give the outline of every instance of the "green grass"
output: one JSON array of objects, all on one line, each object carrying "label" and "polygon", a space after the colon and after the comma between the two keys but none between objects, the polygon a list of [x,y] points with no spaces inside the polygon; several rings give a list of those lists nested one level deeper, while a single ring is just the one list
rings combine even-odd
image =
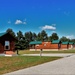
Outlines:
[{"label": "green grass", "polygon": [[[75,53],[75,49],[70,49],[72,50],[65,50],[53,51],[44,51],[41,53]],[[39,54],[41,52],[39,51],[35,51],[23,50],[19,50],[19,54]]]},{"label": "green grass", "polygon": [[40,64],[51,61],[61,58],[62,57],[44,57],[34,56],[36,57],[30,56],[16,56],[14,57],[0,57],[0,75],[3,74],[7,73],[21,69],[26,68]]}]

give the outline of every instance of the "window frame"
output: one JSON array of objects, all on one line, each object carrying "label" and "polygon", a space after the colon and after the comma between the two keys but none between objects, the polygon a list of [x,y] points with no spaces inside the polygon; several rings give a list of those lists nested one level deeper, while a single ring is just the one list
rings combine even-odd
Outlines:
[{"label": "window frame", "polygon": [[[10,45],[10,41],[6,41],[4,43],[4,49],[6,50],[10,50]],[[9,45],[6,45],[6,42],[9,44]],[[8,46],[8,49],[5,47]]]}]

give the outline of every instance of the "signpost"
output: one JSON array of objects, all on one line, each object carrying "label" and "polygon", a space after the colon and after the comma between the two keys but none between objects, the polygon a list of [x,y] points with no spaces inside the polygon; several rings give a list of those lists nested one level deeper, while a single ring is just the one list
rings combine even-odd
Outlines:
[{"label": "signpost", "polygon": [[42,49],[40,49],[40,57],[42,57]]}]

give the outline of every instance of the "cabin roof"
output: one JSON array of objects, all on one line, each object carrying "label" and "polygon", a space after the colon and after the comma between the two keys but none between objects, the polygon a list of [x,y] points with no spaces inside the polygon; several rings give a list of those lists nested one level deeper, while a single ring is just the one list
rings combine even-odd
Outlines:
[{"label": "cabin roof", "polygon": [[74,44],[74,42],[69,42],[70,45]]},{"label": "cabin roof", "polygon": [[54,40],[53,39],[52,44],[57,44],[61,42],[60,40]]},{"label": "cabin roof", "polygon": [[4,36],[6,33],[5,31],[4,33],[0,33],[0,37]]},{"label": "cabin roof", "polygon": [[62,44],[66,44],[65,45],[69,44],[69,42],[62,42]]},{"label": "cabin roof", "polygon": [[32,45],[42,44],[42,41],[33,41],[28,44]]}]

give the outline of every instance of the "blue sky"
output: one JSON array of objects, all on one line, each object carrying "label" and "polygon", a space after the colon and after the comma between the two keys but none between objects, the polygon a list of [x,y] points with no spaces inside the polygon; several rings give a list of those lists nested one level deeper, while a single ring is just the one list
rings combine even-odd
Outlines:
[{"label": "blue sky", "polygon": [[12,31],[18,32],[20,30],[24,33],[30,31],[37,33],[44,29],[49,34],[47,35],[51,35],[54,32],[58,33],[59,36],[62,37],[60,36],[65,36],[69,38],[75,38],[75,0],[0,0],[0,32],[5,32],[8,28],[12,28],[14,30]]}]

